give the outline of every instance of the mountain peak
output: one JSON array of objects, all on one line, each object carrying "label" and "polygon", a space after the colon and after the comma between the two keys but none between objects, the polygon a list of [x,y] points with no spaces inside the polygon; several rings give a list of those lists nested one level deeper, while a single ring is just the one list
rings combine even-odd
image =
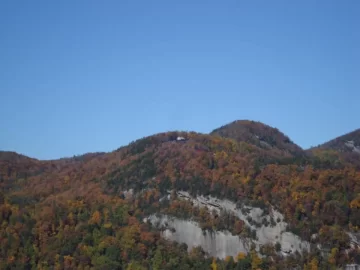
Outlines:
[{"label": "mountain peak", "polygon": [[37,160],[32,158],[31,158],[21,154],[11,151],[0,151],[0,161],[4,161],[19,162],[31,160]]},{"label": "mountain peak", "polygon": [[288,152],[292,154],[297,154],[303,151],[301,148],[290,140],[288,136],[281,132],[277,129],[258,121],[244,120],[236,120],[212,131],[210,134],[233,139],[237,141],[244,141],[255,145],[262,148],[269,149],[277,149]]}]

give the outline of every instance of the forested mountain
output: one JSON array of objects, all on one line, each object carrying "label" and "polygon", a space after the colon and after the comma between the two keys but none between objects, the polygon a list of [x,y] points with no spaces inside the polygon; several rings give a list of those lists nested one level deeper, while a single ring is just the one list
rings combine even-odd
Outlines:
[{"label": "forested mountain", "polygon": [[348,133],[342,136],[340,136],[334,139],[319,146],[318,147],[318,148],[323,149],[330,149],[342,152],[354,152],[360,154],[360,129],[356,130]]},{"label": "forested mountain", "polygon": [[[356,159],[348,159],[339,147],[322,147],[304,151],[281,132],[261,123],[249,121],[236,121],[206,134],[187,132],[166,132],[140,139],[109,153],[94,153],[65,159],[42,161],[7,152],[0,152],[0,241],[0,269],[333,269],[351,263],[360,263],[360,254],[358,233],[360,226],[360,174]],[[355,147],[359,143],[354,136],[345,139],[354,141]],[[232,250],[240,251],[233,255]],[[231,242],[232,247],[225,246]]]},{"label": "forested mountain", "polygon": [[356,129],[358,130],[353,131],[329,141],[316,147],[309,149],[308,152],[315,152],[319,150],[323,152],[334,153],[341,156],[343,160],[347,162],[352,165],[356,166],[356,168],[360,169],[360,129]]},{"label": "forested mountain", "polygon": [[301,155],[303,151],[301,148],[290,140],[289,137],[284,134],[277,129],[269,126],[260,122],[251,121],[247,120],[239,120],[223,126],[214,130],[209,134],[214,135],[218,135],[222,137],[229,138],[233,139],[239,142],[246,142],[257,146],[266,149],[271,149],[275,153],[279,155],[285,156],[296,155]]}]

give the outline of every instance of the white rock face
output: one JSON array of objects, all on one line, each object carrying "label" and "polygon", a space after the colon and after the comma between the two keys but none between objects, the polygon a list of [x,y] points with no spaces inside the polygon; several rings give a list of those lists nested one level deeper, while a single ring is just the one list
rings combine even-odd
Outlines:
[{"label": "white rock face", "polygon": [[358,264],[347,264],[349,265],[345,265],[343,269],[346,270],[358,270],[360,269],[360,265]]},{"label": "white rock face", "polygon": [[352,233],[348,232],[348,233],[350,240],[350,246],[353,248],[357,248],[355,247],[360,246],[360,233]]},{"label": "white rock face", "polygon": [[215,232],[217,233],[203,232],[202,230],[196,222],[186,220],[182,220],[164,215],[159,218],[154,215],[149,217],[149,219],[153,224],[157,224],[159,226],[165,226],[165,224],[175,230],[167,229],[163,231],[162,236],[169,240],[187,244],[189,250],[194,247],[201,246],[211,256],[218,257],[223,259],[227,256],[236,256],[240,252],[248,253],[249,248],[238,236],[234,236],[227,232]]},{"label": "white rock face", "polygon": [[360,153],[360,146],[356,146],[354,141],[353,140],[345,142],[345,145],[349,148],[351,148],[353,152]]},{"label": "white rock face", "polygon": [[[212,256],[223,258],[227,256],[235,256],[240,252],[248,253],[251,242],[254,243],[258,249],[263,245],[269,243],[275,244],[277,242],[281,243],[281,248],[284,253],[288,253],[297,251],[301,252],[304,249],[309,250],[310,246],[308,242],[302,240],[297,236],[290,232],[285,231],[287,224],[283,221],[284,217],[281,213],[271,208],[270,215],[263,215],[263,210],[256,207],[245,206],[248,210],[248,215],[239,210],[234,202],[227,200],[222,200],[212,197],[197,196],[196,198],[191,197],[189,193],[184,191],[178,191],[176,195],[185,200],[190,200],[196,206],[206,206],[211,211],[215,210],[218,212],[225,210],[232,213],[240,219],[244,221],[247,226],[256,230],[258,240],[246,239],[241,239],[237,236],[232,235],[228,231],[212,233],[204,233],[196,222],[165,216],[156,217],[154,214],[148,218],[152,224],[163,225],[167,223],[169,227],[174,228],[175,232],[168,229],[164,231],[163,236],[167,239],[187,244],[189,249],[195,246],[200,246]],[[262,220],[265,218],[268,222],[272,218],[276,223],[274,227],[262,225]],[[258,228],[248,222],[247,217],[249,217],[253,220],[262,226]]]}]

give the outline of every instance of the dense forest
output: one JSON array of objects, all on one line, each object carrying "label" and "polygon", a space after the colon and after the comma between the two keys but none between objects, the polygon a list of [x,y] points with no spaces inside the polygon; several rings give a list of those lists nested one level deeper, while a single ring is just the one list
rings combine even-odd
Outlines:
[{"label": "dense forest", "polygon": [[[324,145],[304,151],[278,130],[258,122],[248,121],[236,121],[206,134],[192,132],[166,132],[140,139],[109,153],[93,153],[58,160],[42,161],[9,152],[0,152],[0,269],[334,269],[352,263],[360,263],[360,247],[349,237],[360,233],[360,154],[356,152],[360,142],[359,130]],[[184,244],[169,241],[161,237],[161,229],[143,220],[151,214],[160,213],[197,221],[203,230],[229,231],[234,235],[254,239],[257,235],[241,219],[226,212],[217,214],[176,197],[175,190],[183,190],[194,196],[201,195],[231,200],[236,203],[244,202],[266,209],[271,206],[283,213],[289,230],[311,244],[311,250],[284,255],[278,243],[270,243],[257,250],[252,246],[248,253],[240,253],[235,257],[227,257],[223,260],[211,257],[200,247],[189,248]],[[160,200],[170,193],[171,200]]]}]

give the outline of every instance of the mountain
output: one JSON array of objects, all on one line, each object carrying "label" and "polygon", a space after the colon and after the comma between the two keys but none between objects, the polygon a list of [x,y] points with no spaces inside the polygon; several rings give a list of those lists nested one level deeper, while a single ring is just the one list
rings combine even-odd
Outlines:
[{"label": "mountain", "polygon": [[355,130],[344,135],[338,137],[325,143],[318,146],[317,148],[322,149],[330,149],[335,150],[340,152],[353,153],[360,154],[360,129]]},{"label": "mountain", "polygon": [[358,129],[338,137],[325,143],[313,148],[307,150],[307,152],[314,153],[322,152],[329,153],[333,152],[337,155],[346,163],[352,164],[354,166],[358,169],[360,169],[360,129]]},{"label": "mountain", "polygon": [[32,159],[23,155],[19,154],[15,152],[7,151],[0,151],[0,161],[17,162],[17,163],[26,162],[26,160],[30,160],[37,161],[34,159]]},{"label": "mountain", "polygon": [[260,122],[251,121],[247,120],[237,120],[214,130],[209,134],[233,139],[239,142],[243,141],[257,146],[264,149],[268,149],[272,150],[282,156],[300,155],[304,153],[301,148],[290,140],[289,137],[284,134],[277,129],[269,126]]},{"label": "mountain", "polygon": [[350,263],[360,263],[359,237],[360,219],[360,171],[350,162],[343,162],[335,150],[315,150],[313,154],[307,154],[281,132],[258,122],[236,121],[206,134],[176,131],[160,133],[140,139],[109,153],[96,153],[56,160],[42,161],[7,152],[0,153],[0,237],[2,245],[0,251],[0,269],[226,269],[295,269],[298,265],[303,269],[330,269]]}]

